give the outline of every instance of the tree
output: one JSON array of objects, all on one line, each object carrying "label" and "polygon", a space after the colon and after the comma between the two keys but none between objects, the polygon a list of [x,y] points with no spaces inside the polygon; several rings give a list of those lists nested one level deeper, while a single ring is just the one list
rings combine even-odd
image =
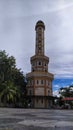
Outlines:
[{"label": "tree", "polygon": [[[60,88],[59,92],[60,96],[59,101],[60,105],[62,102],[63,108],[69,109],[67,108],[72,108],[73,104],[72,100],[71,100],[73,97],[73,85],[68,86],[70,87]],[[71,97],[72,97],[72,98],[71,99]]]},{"label": "tree", "polygon": [[9,57],[8,54],[7,55],[5,51],[0,51],[0,83],[4,82],[8,80],[11,80],[12,78],[11,74],[12,70],[12,69],[16,67],[15,58],[12,56]]},{"label": "tree", "polygon": [[[17,69],[16,65],[16,61],[14,57],[13,56],[9,56],[5,51],[4,49],[4,51],[0,51],[0,101],[1,101],[6,104],[7,103],[13,102],[14,104],[14,98],[15,100],[15,104],[17,104],[17,101],[19,103],[23,100],[24,103],[24,97],[26,90],[26,84],[24,75],[22,71],[20,70],[22,69]],[[18,96],[19,95],[21,96]],[[17,99],[19,100],[16,100]]]},{"label": "tree", "polygon": [[5,106],[7,105],[10,106],[8,105],[13,105],[14,106],[19,99],[20,98],[20,94],[18,90],[11,81],[7,81],[4,86],[6,87],[3,89],[3,90],[0,94],[0,100],[2,104],[3,102]]},{"label": "tree", "polygon": [[22,71],[20,70],[22,69],[16,69],[18,68],[12,70],[12,77],[13,81],[19,90],[20,92],[20,106],[23,106],[21,107],[25,106],[26,98],[27,91],[26,90],[26,83],[25,78]]},{"label": "tree", "polygon": [[68,86],[70,87],[60,88],[59,93],[61,97],[73,97],[73,85]]}]

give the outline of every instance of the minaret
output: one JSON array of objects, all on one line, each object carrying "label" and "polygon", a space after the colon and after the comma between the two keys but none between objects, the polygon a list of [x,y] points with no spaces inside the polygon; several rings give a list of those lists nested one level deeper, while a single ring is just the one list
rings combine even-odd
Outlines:
[{"label": "minaret", "polygon": [[35,51],[35,55],[31,57],[31,66],[32,70],[30,71],[43,71],[47,72],[48,70],[48,68],[49,58],[43,54],[45,53],[44,50],[44,34],[45,26],[43,22],[42,21],[38,21],[36,24],[35,28],[36,34],[36,39],[35,43],[36,41]]},{"label": "minaret", "polygon": [[38,55],[44,55],[44,34],[45,26],[43,22],[42,21],[38,21],[35,27],[36,33],[36,43],[35,54]]},{"label": "minaret", "polygon": [[44,36],[45,26],[43,22],[42,21],[38,21],[36,24],[35,29],[36,33],[35,48],[35,55],[30,58],[31,66],[31,72],[26,75],[28,83],[27,84],[27,89],[28,93],[27,94],[29,98],[30,96],[30,101],[31,107],[40,108],[48,108],[48,105],[49,107],[52,103],[52,81],[54,76],[52,76],[54,75],[48,72],[48,67],[49,59],[46,55],[45,57],[44,44],[45,44],[44,41]]}]

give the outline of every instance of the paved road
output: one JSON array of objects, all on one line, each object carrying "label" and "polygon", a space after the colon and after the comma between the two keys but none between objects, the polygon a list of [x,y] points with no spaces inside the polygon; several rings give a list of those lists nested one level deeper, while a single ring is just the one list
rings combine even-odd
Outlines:
[{"label": "paved road", "polygon": [[73,130],[73,110],[56,110],[40,109],[15,109],[9,108],[11,109],[5,108],[0,108],[0,130],[41,130],[39,129],[44,130]]}]

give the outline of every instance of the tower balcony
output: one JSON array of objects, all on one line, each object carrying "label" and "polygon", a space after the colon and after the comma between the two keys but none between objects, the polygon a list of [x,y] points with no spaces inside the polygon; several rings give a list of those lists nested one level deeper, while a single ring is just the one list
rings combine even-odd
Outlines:
[{"label": "tower balcony", "polygon": [[44,72],[39,73],[41,72],[31,72],[27,74],[26,75],[27,79],[28,78],[32,77],[30,78],[34,77],[34,78],[38,77],[42,77],[46,78],[46,77],[52,80],[54,79],[54,75],[52,73]]},{"label": "tower balcony", "polygon": [[36,60],[40,60],[47,61],[49,64],[49,57],[48,57],[44,55],[45,56],[39,55],[36,55],[32,56],[30,60],[31,62],[31,63]]}]

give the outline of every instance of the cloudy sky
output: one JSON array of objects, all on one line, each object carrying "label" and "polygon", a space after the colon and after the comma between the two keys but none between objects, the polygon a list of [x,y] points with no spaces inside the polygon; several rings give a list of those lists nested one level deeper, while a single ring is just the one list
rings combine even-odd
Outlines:
[{"label": "cloudy sky", "polygon": [[22,69],[22,72],[23,70],[25,74],[31,70],[30,61],[30,56],[34,55],[35,51],[35,25],[38,20],[42,20],[45,24],[46,28],[45,33],[45,54],[50,58],[49,69],[50,72],[54,73],[56,79],[56,77],[72,78],[73,80],[73,0],[0,0],[0,50],[6,50],[7,53],[9,53],[9,55],[13,55],[16,59],[17,67]]}]

